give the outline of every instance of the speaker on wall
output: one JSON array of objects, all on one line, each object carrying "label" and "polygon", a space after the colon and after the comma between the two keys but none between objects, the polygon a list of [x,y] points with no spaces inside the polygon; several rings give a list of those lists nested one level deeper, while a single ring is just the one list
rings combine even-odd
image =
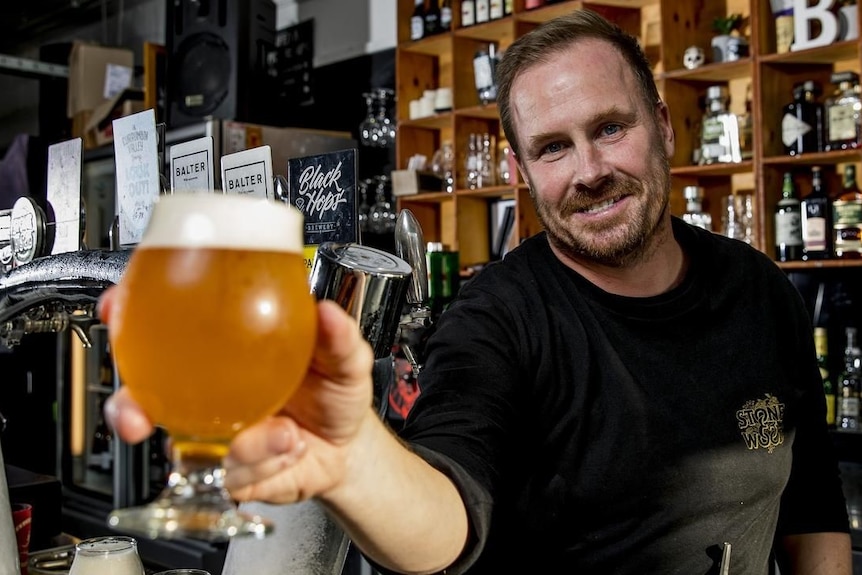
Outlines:
[{"label": "speaker on wall", "polygon": [[272,79],[266,74],[266,56],[273,50],[275,30],[275,3],[271,0],[168,0],[167,21],[167,70],[168,126],[177,127],[201,121],[209,117],[255,123],[267,123],[274,113]]}]

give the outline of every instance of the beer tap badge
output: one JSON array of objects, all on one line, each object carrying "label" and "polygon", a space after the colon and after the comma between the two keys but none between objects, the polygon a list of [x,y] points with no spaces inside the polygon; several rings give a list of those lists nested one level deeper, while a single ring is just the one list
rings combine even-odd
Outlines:
[{"label": "beer tap badge", "polygon": [[225,194],[250,196],[262,199],[274,199],[274,190],[271,146],[264,145],[221,156],[221,169],[222,187]]},{"label": "beer tap badge", "polygon": [[325,154],[289,159],[287,169],[289,202],[304,214],[305,255],[307,267],[311,268],[317,246],[328,241],[344,243],[359,241],[358,210],[356,198],[357,152],[355,148]]}]

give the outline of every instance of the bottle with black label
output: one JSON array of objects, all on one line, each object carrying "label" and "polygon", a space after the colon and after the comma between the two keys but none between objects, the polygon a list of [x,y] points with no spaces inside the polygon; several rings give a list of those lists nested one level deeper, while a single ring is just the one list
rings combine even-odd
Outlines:
[{"label": "bottle with black label", "polygon": [[832,210],[831,201],[824,183],[821,168],[815,165],[812,169],[812,190],[802,201],[802,232],[803,246],[802,259],[806,261],[825,259],[832,257]]},{"label": "bottle with black label", "polygon": [[422,39],[424,37],[425,29],[425,19],[424,0],[415,0],[414,10],[411,16],[410,25],[410,39],[414,41]]},{"label": "bottle with black label", "polygon": [[424,19],[424,34],[426,37],[435,35],[441,32],[441,11],[437,0],[429,0],[425,8]]},{"label": "bottle with black label", "polygon": [[792,156],[804,153],[819,152],[824,150],[823,135],[823,106],[815,99],[821,95],[820,85],[813,81],[806,81],[794,86],[793,93],[794,101],[784,107],[781,125],[781,135],[786,153]]}]

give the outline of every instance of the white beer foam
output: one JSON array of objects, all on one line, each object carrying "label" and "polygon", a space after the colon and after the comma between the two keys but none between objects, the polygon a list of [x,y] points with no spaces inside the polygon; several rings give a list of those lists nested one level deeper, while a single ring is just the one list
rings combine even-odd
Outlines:
[{"label": "white beer foam", "polygon": [[217,193],[177,194],[159,197],[153,208],[152,215],[139,247],[217,248],[293,252],[302,253],[304,242],[304,219],[301,212],[289,204],[264,199],[233,195]]}]

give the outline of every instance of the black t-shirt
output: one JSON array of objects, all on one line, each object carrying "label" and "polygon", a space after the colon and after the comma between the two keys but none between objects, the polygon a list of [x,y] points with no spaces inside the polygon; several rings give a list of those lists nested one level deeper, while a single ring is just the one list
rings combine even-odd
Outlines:
[{"label": "black t-shirt", "polygon": [[402,433],[419,454],[452,477],[468,503],[474,537],[463,557],[447,573],[502,573],[701,574],[714,569],[723,543],[732,543],[732,573],[765,574],[776,525],[780,533],[849,530],[837,467],[825,424],[825,403],[813,347],[812,328],[801,298],[781,270],[761,253],[743,243],[696,229],[674,219],[674,233],[690,257],[690,267],[681,285],[657,297],[629,298],[604,292],[561,263],[551,252],[545,234],[530,239],[464,286],[458,299],[442,316],[428,346],[427,363],[418,380],[423,392]]}]

